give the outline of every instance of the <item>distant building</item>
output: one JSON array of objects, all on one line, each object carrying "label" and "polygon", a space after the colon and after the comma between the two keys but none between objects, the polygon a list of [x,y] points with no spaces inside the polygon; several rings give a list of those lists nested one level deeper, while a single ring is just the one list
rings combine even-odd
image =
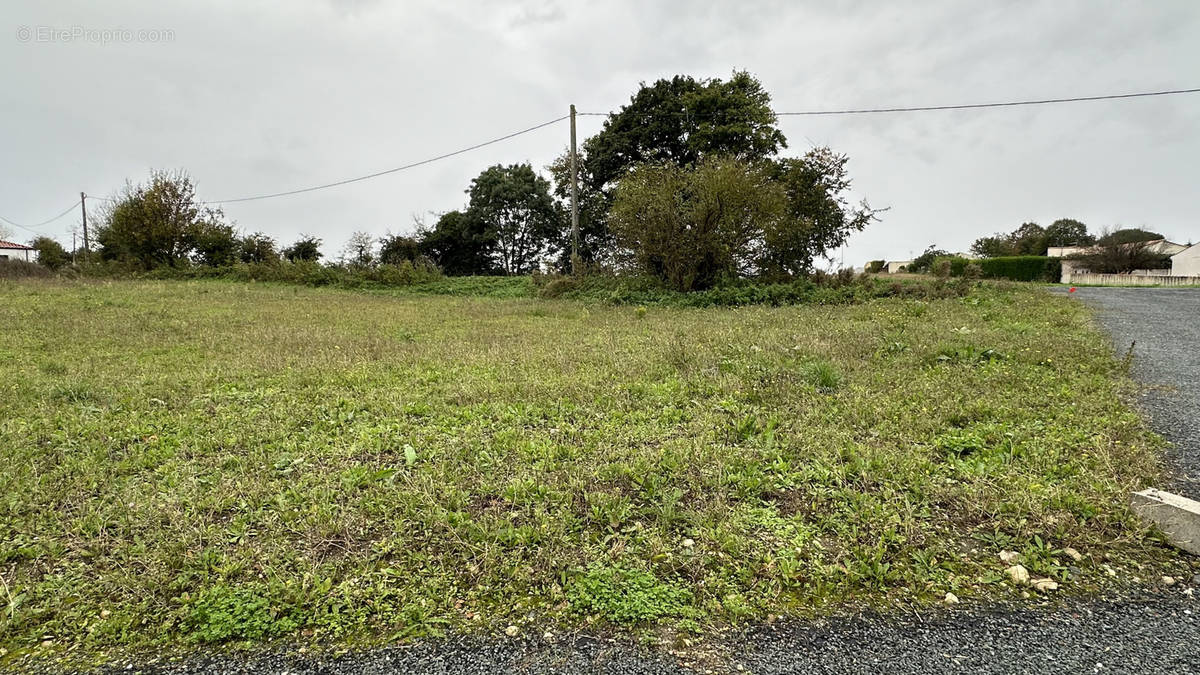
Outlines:
[{"label": "distant building", "polygon": [[1200,243],[1187,247],[1171,256],[1171,274],[1174,276],[1196,276],[1200,277]]},{"label": "distant building", "polygon": [[1090,251],[1092,247],[1078,246],[1067,246],[1063,247],[1049,247],[1047,253],[1047,257],[1064,258],[1075,255],[1086,253]]},{"label": "distant building", "polygon": [[902,261],[888,261],[885,266],[886,272],[890,274],[899,272],[904,270],[913,263],[913,260],[904,260]]},{"label": "distant building", "polygon": [[[1161,255],[1170,257],[1171,265],[1170,269],[1135,270],[1124,276],[1144,278],[1159,277],[1185,277],[1200,276],[1200,245],[1186,245],[1176,243],[1163,239],[1144,242],[1147,251]],[[1081,261],[1067,259],[1073,256],[1092,253],[1098,250],[1098,246],[1082,247],[1078,246],[1050,247],[1047,252],[1048,257],[1063,258],[1061,282],[1069,283],[1078,276],[1090,274]]]},{"label": "distant building", "polygon": [[[1172,256],[1188,248],[1188,245],[1179,244],[1162,239],[1144,242],[1147,251],[1167,256]],[[1065,247],[1049,247],[1047,253],[1048,257],[1064,258],[1076,255],[1091,253],[1099,249],[1095,246],[1067,246]]]},{"label": "distant building", "polygon": [[16,243],[0,240],[0,260],[19,260],[27,262],[34,262],[36,259],[36,251],[31,247]]}]

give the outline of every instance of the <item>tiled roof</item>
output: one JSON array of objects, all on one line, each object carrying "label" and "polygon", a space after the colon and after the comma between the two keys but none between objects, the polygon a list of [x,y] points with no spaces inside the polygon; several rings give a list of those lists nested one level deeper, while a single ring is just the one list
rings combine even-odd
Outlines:
[{"label": "tiled roof", "polygon": [[17,243],[0,240],[0,248],[15,249],[30,250],[34,250],[32,247]]}]

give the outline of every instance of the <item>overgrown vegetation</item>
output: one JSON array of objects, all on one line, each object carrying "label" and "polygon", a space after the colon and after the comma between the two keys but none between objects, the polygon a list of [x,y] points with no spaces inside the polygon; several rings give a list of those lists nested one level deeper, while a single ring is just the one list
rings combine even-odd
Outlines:
[{"label": "overgrown vegetation", "polygon": [[686,168],[669,162],[634,166],[615,186],[609,227],[615,244],[613,255],[619,269],[631,269],[662,280],[679,291],[711,288],[723,279],[752,278],[769,281],[794,279],[812,273],[815,259],[828,249],[843,243],[850,233],[862,230],[876,215],[868,206],[850,209],[843,194],[850,186],[845,170],[846,159],[824,150],[814,150],[800,159],[753,163],[729,157],[709,156]]},{"label": "overgrown vegetation", "polygon": [[[971,284],[966,295],[885,298],[854,305],[698,309],[524,298],[437,297],[211,281],[73,282],[36,280],[0,284],[0,358],[10,367],[0,389],[0,572],[4,579],[0,642],[12,658],[31,650],[72,648],[76,658],[104,648],[274,639],[356,642],[435,634],[585,625],[697,630],[778,615],[935,604],[949,591],[964,599],[1019,598],[1024,590],[1007,584],[997,552],[1012,549],[1069,593],[1169,571],[1172,558],[1128,513],[1125,495],[1158,479],[1157,441],[1121,399],[1124,376],[1080,304],[1033,290]],[[431,280],[523,294],[539,292],[529,279]],[[1084,555],[1077,563],[1061,552],[1068,546]]]},{"label": "overgrown vegetation", "polygon": [[81,268],[86,276],[116,279],[128,278],[169,279],[218,279],[247,282],[269,282],[342,288],[385,287],[404,287],[431,282],[444,278],[439,270],[426,261],[418,259],[415,263],[406,261],[400,263],[368,266],[352,265],[323,265],[313,262],[238,263],[220,267],[202,266],[162,267],[143,272],[116,264],[88,265]]},{"label": "overgrown vegetation", "polygon": [[817,304],[822,305],[856,304],[879,298],[933,299],[963,296],[971,290],[971,284],[959,281],[901,280],[856,277],[847,269],[835,274],[818,273],[790,282],[762,283],[730,278],[708,290],[684,292],[666,286],[653,277],[620,277],[600,276],[540,278],[536,280],[539,297],[595,300],[614,304],[659,305],[686,307],[722,307],[750,305],[773,305]]},{"label": "overgrown vegetation", "polygon": [[52,273],[49,269],[36,263],[26,262],[22,260],[8,260],[0,259],[0,279],[45,278],[51,277]]}]

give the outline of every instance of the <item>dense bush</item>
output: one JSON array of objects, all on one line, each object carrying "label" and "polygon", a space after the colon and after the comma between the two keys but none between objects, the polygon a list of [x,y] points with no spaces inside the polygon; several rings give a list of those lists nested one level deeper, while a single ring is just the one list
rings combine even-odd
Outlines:
[{"label": "dense bush", "polygon": [[17,260],[6,260],[0,259],[0,279],[36,278],[37,277],[50,277],[53,273],[46,267],[33,263]]},{"label": "dense bush", "polygon": [[38,236],[29,245],[37,251],[37,263],[54,271],[71,262],[71,257],[58,241],[46,236]]},{"label": "dense bush", "polygon": [[801,304],[854,304],[885,297],[900,297],[926,299],[963,296],[973,286],[966,281],[920,280],[892,280],[840,273],[836,274],[818,274],[784,283],[764,283],[747,280],[731,279],[704,291],[681,292],[668,287],[663,282],[647,276],[627,277],[606,276],[560,277],[547,280],[538,290],[540,297],[592,300],[629,305],[664,305],[686,307],[735,306],[760,304],[777,306]]},{"label": "dense bush", "polygon": [[941,258],[938,262],[945,261],[949,263],[950,275],[954,277],[970,277],[976,273],[973,269],[968,274],[968,267],[973,266],[978,267],[978,273],[982,278],[995,279],[1005,279],[1015,281],[1044,281],[1055,282],[1059,280],[1061,275],[1061,259],[1042,256],[1012,256],[988,258],[973,260],[956,256]]},{"label": "dense bush", "polygon": [[1044,281],[1057,282],[1061,275],[1061,260],[1057,258],[1051,258],[1043,256],[1012,256],[981,259],[976,262],[981,266],[984,278],[1003,279],[1018,281]]},{"label": "dense bush", "polygon": [[875,219],[876,211],[865,204],[851,208],[844,195],[851,183],[846,175],[846,157],[818,148],[799,159],[782,159],[775,163],[753,163],[730,157],[711,156],[686,167],[669,162],[637,164],[618,181],[614,194],[609,225],[616,246],[615,259],[621,267],[659,278],[681,291],[709,289],[731,275],[782,280],[812,272],[815,260]]},{"label": "dense bush", "polygon": [[347,288],[370,286],[407,286],[439,280],[442,276],[439,270],[429,263],[405,261],[398,265],[381,265],[373,267],[345,266],[328,266],[309,261],[285,262],[272,262],[237,264],[219,267],[196,265],[157,268],[143,274],[118,264],[101,264],[88,266],[84,270],[88,276],[119,277],[130,276],[155,279],[223,279],[232,281],[289,283],[312,286],[333,286]]}]

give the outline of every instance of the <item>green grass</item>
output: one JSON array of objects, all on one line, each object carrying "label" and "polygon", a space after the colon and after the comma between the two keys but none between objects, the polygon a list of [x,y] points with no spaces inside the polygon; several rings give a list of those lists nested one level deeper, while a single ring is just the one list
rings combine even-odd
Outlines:
[{"label": "green grass", "polygon": [[[118,648],[282,639],[345,644],[519,626],[702,630],[767,617],[939,603],[948,590],[967,600],[1018,599],[1023,591],[1004,583],[999,550],[1021,551],[1035,575],[1055,576],[1069,593],[1112,584],[1101,562],[1151,579],[1173,556],[1130,517],[1125,494],[1158,478],[1159,442],[1122,401],[1125,377],[1081,305],[1039,290],[980,286],[962,298],[873,300],[859,305],[693,309],[524,298],[384,294],[218,281],[64,282],[0,282],[0,571],[0,643],[14,658],[44,641],[81,656]],[[1067,546],[1086,555],[1077,565],[1061,553]]]}]

